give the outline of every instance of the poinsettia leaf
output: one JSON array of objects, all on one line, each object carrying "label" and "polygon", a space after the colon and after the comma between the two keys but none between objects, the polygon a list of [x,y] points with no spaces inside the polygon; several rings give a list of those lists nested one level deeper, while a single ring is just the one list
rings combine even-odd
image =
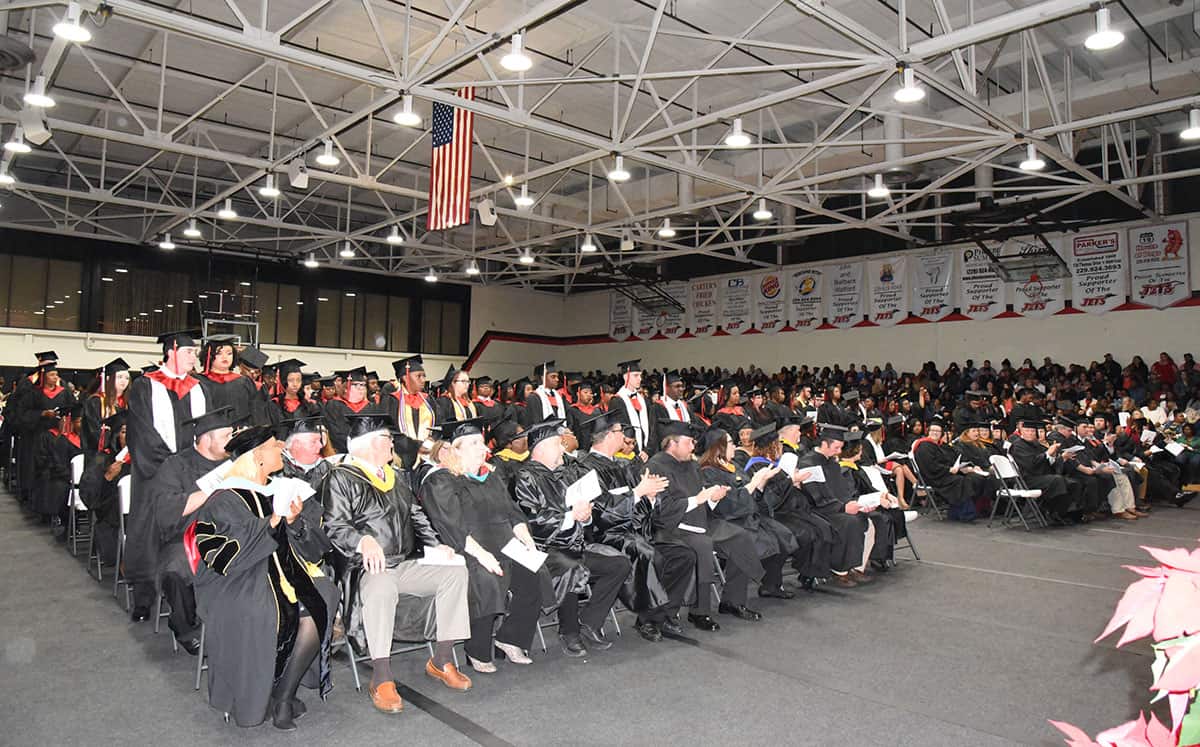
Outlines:
[{"label": "poinsettia leaf", "polygon": [[[1155,652],[1155,659],[1151,666],[1152,672],[1152,681],[1157,681],[1164,671],[1168,661],[1165,651],[1156,647]],[[1152,704],[1167,696],[1167,691],[1158,691],[1150,702]]]},{"label": "poinsettia leaf", "polygon": [[1071,747],[1098,747],[1097,743],[1092,740],[1090,736],[1077,727],[1071,724],[1059,721],[1049,720],[1049,722],[1067,736],[1066,743]]},{"label": "poinsettia leaf", "polygon": [[1144,550],[1161,563],[1170,567],[1200,573],[1200,558],[1193,557],[1192,553],[1182,548],[1175,548],[1170,550],[1141,546]]},{"label": "poinsettia leaf", "polygon": [[1156,577],[1164,575],[1164,568],[1161,566],[1146,567],[1140,566],[1125,565],[1121,567],[1147,577]]},{"label": "poinsettia leaf", "polygon": [[1146,729],[1146,742],[1153,747],[1176,747],[1176,742],[1173,732],[1160,722],[1156,715],[1152,713]]},{"label": "poinsettia leaf", "polygon": [[1130,584],[1119,602],[1108,624],[1102,633],[1096,638],[1095,643],[1108,636],[1123,625],[1132,624],[1135,619],[1141,618],[1140,622],[1133,627],[1141,634],[1130,637],[1128,629],[1117,646],[1122,645],[1129,640],[1134,640],[1149,634],[1153,629],[1154,612],[1165,581],[1160,578],[1144,578]]},{"label": "poinsettia leaf", "polygon": [[1179,746],[1200,744],[1200,707],[1196,702],[1192,702],[1191,706],[1187,711],[1181,722],[1179,736],[1178,744]]},{"label": "poinsettia leaf", "polygon": [[1168,663],[1163,672],[1150,687],[1155,690],[1164,690],[1174,693],[1186,693],[1200,685],[1200,645],[1186,645],[1167,649]]},{"label": "poinsettia leaf", "polygon": [[1197,612],[1200,608],[1200,592],[1193,582],[1192,574],[1174,572],[1167,575],[1155,610],[1154,625],[1154,639],[1159,640],[1178,637],[1188,632],[1188,628],[1196,626]]},{"label": "poinsettia leaf", "polygon": [[1145,726],[1142,714],[1139,713],[1139,717],[1135,720],[1111,728],[1096,735],[1096,742],[1103,746],[1112,745],[1120,745],[1124,747],[1128,745],[1142,745],[1144,741]]}]

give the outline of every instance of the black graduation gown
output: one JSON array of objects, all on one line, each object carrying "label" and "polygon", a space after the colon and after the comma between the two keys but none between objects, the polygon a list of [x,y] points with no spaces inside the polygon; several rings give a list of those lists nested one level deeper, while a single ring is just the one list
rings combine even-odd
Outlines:
[{"label": "black graduation gown", "polygon": [[272,425],[277,425],[283,421],[287,420],[313,417],[321,415],[320,407],[306,399],[302,400],[291,400],[286,405],[273,398],[266,401],[267,422]]},{"label": "black graduation gown", "polygon": [[1015,463],[1023,479],[1030,489],[1042,490],[1040,501],[1048,513],[1060,515],[1070,510],[1075,498],[1069,483],[1058,471],[1057,457],[1053,461],[1047,458],[1047,448],[1038,442],[1018,438],[1011,442],[1009,454]]},{"label": "black graduation gown", "polygon": [[[961,456],[964,463],[969,462],[973,465],[986,471],[990,471],[990,457],[994,454],[991,450],[980,444],[960,440],[952,447]],[[989,499],[994,499],[997,491],[1001,486],[996,478],[989,476],[981,476],[975,487],[983,489],[976,497],[985,497]]]},{"label": "black graduation gown", "polygon": [[[435,399],[422,394],[423,403],[420,408],[407,408],[409,422],[402,422],[404,408],[401,404],[401,399],[404,395],[400,392],[393,392],[381,398],[381,404],[374,407],[389,415],[403,432],[394,434],[395,451],[400,457],[403,468],[411,470],[416,466],[421,441],[405,434],[417,433],[421,410],[428,412],[431,427],[439,422]],[[328,417],[330,406],[339,400],[332,400],[325,406]],[[327,428],[332,428],[327,416]]]},{"label": "black graduation gown", "polygon": [[567,593],[586,595],[588,591],[589,569],[582,561],[584,551],[590,549],[585,527],[577,521],[564,530],[563,523],[569,511],[564,501],[568,478],[563,467],[552,470],[531,458],[522,463],[516,474],[514,489],[517,504],[524,515],[537,547],[549,555],[543,567],[548,570],[553,580],[555,603],[559,604]]},{"label": "black graduation gown", "polygon": [[259,398],[258,388],[252,380],[246,377],[239,375],[225,382],[219,382],[206,376],[199,377],[201,382],[205,387],[209,410],[214,410],[226,406],[233,406],[235,422],[243,420],[248,425],[259,425],[267,423],[256,419],[262,414],[262,408],[255,403]]},{"label": "black graduation gown", "polygon": [[353,405],[339,398],[330,400],[326,403],[324,411],[325,425],[329,435],[330,442],[337,453],[347,453],[348,449],[347,443],[350,426],[349,415],[354,414],[377,413],[381,412],[380,406],[376,405],[365,399],[361,402]]},{"label": "black graduation gown", "polygon": [[87,454],[92,455],[100,449],[99,443],[104,418],[102,398],[94,395],[86,399],[83,404],[83,415],[81,433],[82,447]]},{"label": "black graduation gown", "polygon": [[831,561],[831,569],[844,573],[862,564],[867,519],[864,514],[846,514],[845,505],[857,496],[852,481],[845,477],[837,461],[826,457],[815,449],[798,456],[798,469],[821,466],[826,482],[807,482],[800,491],[808,499],[811,510],[830,523],[834,531],[836,539]]},{"label": "black graduation gown", "polygon": [[753,536],[760,560],[776,555],[790,556],[799,548],[796,538],[788,527],[769,517],[761,514],[756,496],[747,489],[750,475],[739,469],[729,470],[713,466],[700,469],[704,486],[721,485],[729,487],[729,491],[724,499],[717,503],[714,514],[743,528]]},{"label": "black graduation gown", "polygon": [[[504,613],[513,563],[501,550],[514,537],[513,528],[525,522],[525,517],[510,499],[504,486],[488,474],[482,481],[454,474],[443,468],[434,468],[425,474],[417,491],[417,498],[442,542],[466,558],[468,573],[468,600],[471,619]],[[469,536],[495,556],[504,572],[504,576],[498,576],[485,569],[474,557],[466,552],[466,540]],[[543,585],[543,606],[549,606],[553,595],[552,581],[544,564],[537,574]]]},{"label": "black graduation gown", "polygon": [[44,516],[66,516],[67,499],[71,486],[71,458],[83,454],[81,447],[70,440],[67,436],[52,430],[38,434],[38,448],[36,453],[38,482],[33,493],[32,509]]},{"label": "black graduation gown", "polygon": [[[125,576],[136,584],[152,582],[158,570],[158,551],[160,543],[156,525],[154,503],[142,498],[146,486],[156,474],[163,463],[175,452],[191,446],[194,441],[194,426],[185,426],[184,421],[192,419],[192,397],[203,396],[203,385],[197,381],[186,395],[180,399],[170,388],[165,392],[172,409],[176,450],[171,450],[154,426],[153,412],[152,381],[144,374],[134,380],[127,391],[129,410],[126,439],[132,459],[131,501],[130,512],[126,520],[126,547],[124,555]],[[211,409],[211,404],[205,398],[205,410]]]},{"label": "black graduation gown", "polygon": [[332,465],[324,459],[320,459],[312,466],[307,469],[296,463],[284,452],[284,467],[280,474],[285,477],[295,477],[306,481],[319,495],[323,481],[332,469]]},{"label": "black graduation gown", "polygon": [[200,558],[194,582],[199,613],[206,625],[206,651],[209,661],[209,704],[218,711],[229,713],[240,727],[256,726],[266,719],[273,682],[281,674],[292,651],[303,605],[315,623],[323,644],[309,674],[319,681],[321,698],[330,691],[329,642],[338,600],[337,587],[315,566],[329,542],[321,528],[319,503],[310,499],[292,525],[282,520],[271,529],[272,498],[255,492],[253,484],[243,480],[229,480],[196,511],[195,546]]},{"label": "black graduation gown", "polygon": [[493,427],[503,419],[505,414],[505,407],[495,399],[485,400],[478,398],[473,400],[478,416],[486,419],[488,426]]},{"label": "black graduation gown", "polygon": [[[792,557],[793,566],[802,578],[828,578],[831,572],[834,549],[838,539],[830,522],[812,511],[809,501],[792,483],[789,477],[781,472],[769,480],[763,491],[756,496],[760,514],[776,521],[789,529],[793,535],[798,547]],[[758,458],[750,460],[745,470],[750,476],[771,464],[765,459]]]},{"label": "black graduation gown", "polygon": [[[185,531],[195,518],[192,514],[184,517],[183,513],[189,495],[199,489],[196,481],[223,463],[224,460],[209,460],[191,446],[173,455],[166,460],[155,475],[143,488],[138,497],[152,506],[159,545],[158,556],[161,568],[170,564],[172,570],[181,570],[178,564],[182,557],[182,540]],[[171,553],[172,548],[181,552]]]},{"label": "black graduation gown", "polygon": [[[22,493],[35,502],[39,501],[38,496],[45,492],[40,484],[39,465],[39,453],[42,436],[57,426],[58,417],[43,417],[41,413],[46,410],[65,409],[74,402],[70,393],[64,386],[50,396],[45,390],[35,385],[31,385],[28,392],[17,404],[20,409],[12,413],[17,416],[22,438],[18,446],[19,476]],[[6,414],[13,409],[11,405],[5,405]]]},{"label": "black graduation gown", "polygon": [[460,402],[456,403],[448,397],[439,397],[430,400],[433,406],[437,423],[445,423],[474,418],[479,415],[477,405],[471,401],[468,408]]},{"label": "black graduation gown", "polygon": [[[939,500],[954,506],[971,501],[987,493],[987,478],[966,473],[953,474],[949,471],[961,455],[952,447],[926,440],[916,444],[913,454],[922,477],[934,490]],[[964,457],[963,462],[970,461]]]},{"label": "black graduation gown", "polygon": [[526,451],[526,459],[521,460],[506,458],[503,451],[493,454],[492,459],[489,463],[493,470],[493,477],[501,482],[505,487],[511,499],[516,502],[515,486],[517,473],[529,457]]},{"label": "black graduation gown", "polygon": [[83,473],[80,484],[80,494],[84,503],[92,513],[95,524],[95,535],[102,563],[114,564],[119,524],[120,507],[118,486],[119,480],[130,473],[129,464],[124,464],[118,477],[111,481],[105,479],[106,470],[113,462],[114,453],[105,451],[93,454]]},{"label": "black graduation gown", "polygon": [[[875,527],[875,538],[870,557],[873,561],[891,561],[894,557],[894,547],[898,537],[906,535],[904,512],[897,508],[886,509],[881,507],[864,514]],[[856,466],[843,466],[845,473],[854,483],[856,495],[860,495],[876,492],[875,488],[862,470]]]},{"label": "black graduation gown", "polygon": [[598,415],[605,410],[598,406],[592,406],[589,412],[583,410],[577,405],[572,405],[567,408],[567,426],[575,436],[578,442],[580,451],[585,453],[590,450],[592,442],[591,428],[582,424],[584,420]]},{"label": "black graduation gown", "polygon": [[857,419],[855,414],[842,405],[829,402],[825,402],[818,409],[817,422],[824,424],[829,424],[843,426],[847,427],[855,423]]}]

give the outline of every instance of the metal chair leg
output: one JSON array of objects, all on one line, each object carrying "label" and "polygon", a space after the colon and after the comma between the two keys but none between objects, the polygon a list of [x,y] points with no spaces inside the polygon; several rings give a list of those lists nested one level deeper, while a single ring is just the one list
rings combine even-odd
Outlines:
[{"label": "metal chair leg", "polygon": [[618,636],[622,635],[621,629],[617,617],[615,607],[610,608],[610,618],[614,626],[616,633]]},{"label": "metal chair leg", "polygon": [[209,668],[205,661],[206,633],[206,626],[202,621],[200,633],[200,643],[199,650],[197,654],[197,663],[195,676],[194,689],[199,692],[201,685],[202,673]]}]

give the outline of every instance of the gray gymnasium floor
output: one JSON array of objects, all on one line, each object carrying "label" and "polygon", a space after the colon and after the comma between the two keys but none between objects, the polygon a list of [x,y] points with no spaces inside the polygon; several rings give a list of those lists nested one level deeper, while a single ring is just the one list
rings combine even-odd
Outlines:
[{"label": "gray gymnasium floor", "polygon": [[1033,533],[937,523],[924,518],[912,525],[924,562],[906,561],[874,585],[850,591],[824,591],[790,601],[760,600],[765,619],[758,624],[730,621],[715,635],[687,629],[688,640],[648,644],[627,627],[614,649],[577,660],[536,652],[533,667],[502,666],[495,676],[476,675],[472,692],[455,694],[423,676],[421,654],[399,657],[393,669],[405,686],[406,709],[399,717],[379,715],[353,687],[344,658],[334,660],[335,689],[326,704],[301,690],[310,710],[295,734],[281,734],[268,725],[246,731],[227,725],[192,688],[193,658],[172,652],[167,633],[155,636],[149,624],[132,625],[111,596],[111,585],[98,586],[41,524],[24,516],[11,496],[0,495],[0,631],[0,744],[49,745],[110,742],[144,745],[189,741],[211,744],[449,744],[528,745],[725,744],[914,745],[1063,744],[1046,719],[1070,720],[1092,733],[1132,718],[1145,705],[1151,658],[1144,642],[1119,651],[1109,642],[1091,645],[1132,575],[1119,565],[1147,562],[1141,544],[1193,547],[1200,530],[1200,508],[1158,508],[1150,519]]}]

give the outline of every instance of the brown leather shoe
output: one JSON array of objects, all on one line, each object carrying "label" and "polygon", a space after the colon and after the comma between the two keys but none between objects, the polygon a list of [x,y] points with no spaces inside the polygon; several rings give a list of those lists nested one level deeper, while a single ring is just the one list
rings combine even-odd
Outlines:
[{"label": "brown leather shoe", "polygon": [[1135,514],[1129,511],[1126,511],[1119,514],[1114,514],[1115,517],[1125,520],[1133,521],[1138,519],[1139,517]]},{"label": "brown leather shoe", "polygon": [[1149,516],[1150,514],[1146,512],[1134,508],[1129,510],[1128,512],[1134,515],[1139,518],[1143,518]]},{"label": "brown leather shoe", "polygon": [[394,682],[390,681],[382,684],[377,688],[369,687],[369,691],[374,707],[381,712],[391,714],[400,713],[403,709],[403,702],[398,693]]},{"label": "brown leather shoe", "polygon": [[859,584],[848,574],[833,574],[833,583],[843,588],[854,588]]},{"label": "brown leather shoe", "polygon": [[447,663],[443,669],[438,670],[430,658],[427,662],[425,670],[427,675],[433,678],[440,680],[444,685],[453,690],[464,691],[471,689],[472,685],[470,678],[462,674],[453,663]]},{"label": "brown leather shoe", "polygon": [[875,579],[862,571],[855,569],[850,571],[850,575],[857,584],[861,585],[870,583]]}]

